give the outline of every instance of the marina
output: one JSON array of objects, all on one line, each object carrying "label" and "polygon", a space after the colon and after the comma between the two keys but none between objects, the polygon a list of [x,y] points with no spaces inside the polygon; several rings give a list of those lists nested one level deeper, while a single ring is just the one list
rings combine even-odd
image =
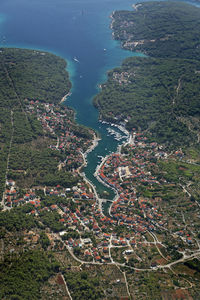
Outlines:
[{"label": "marina", "polygon": [[[19,5],[12,6],[6,1],[0,4],[3,18],[0,28],[1,36],[6,36],[6,46],[20,48],[34,49],[51,52],[66,59],[67,67],[72,85],[70,93],[65,100],[66,105],[74,109],[78,123],[91,128],[98,133],[100,139],[93,151],[86,153],[87,165],[83,171],[85,175],[94,185],[98,194],[103,195],[107,193],[109,199],[113,199],[115,195],[114,191],[97,180],[93,174],[102,157],[116,151],[118,147],[127,138],[121,138],[127,134],[123,131],[111,135],[106,128],[110,127],[118,132],[118,128],[104,121],[100,122],[98,110],[93,105],[93,99],[98,92],[101,84],[106,81],[107,75],[107,71],[121,64],[124,59],[132,55],[140,56],[140,53],[134,53],[121,49],[119,43],[113,40],[110,25],[110,16],[115,9],[130,9],[133,3],[132,0],[126,0],[122,2],[117,0],[94,2],[90,0],[86,0],[82,2],[70,0],[66,2],[61,0],[62,5],[58,5],[54,2],[47,6],[45,1],[38,2],[38,8],[34,5],[34,1],[30,2],[23,1],[25,16]],[[47,28],[43,26],[43,23],[50,24]],[[27,19],[26,26],[24,26],[24,19]],[[56,15],[57,19],[52,23]],[[16,4],[21,1],[16,0]]]},{"label": "marina", "polygon": [[127,136],[122,135],[122,134],[110,127],[108,127],[107,130],[110,135],[113,135],[114,139],[118,141],[120,141],[127,138]]}]

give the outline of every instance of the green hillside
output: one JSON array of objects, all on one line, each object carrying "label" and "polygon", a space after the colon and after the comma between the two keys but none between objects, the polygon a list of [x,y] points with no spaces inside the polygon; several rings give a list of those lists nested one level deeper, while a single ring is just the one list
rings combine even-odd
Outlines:
[{"label": "green hillside", "polygon": [[[57,174],[57,166],[60,160],[65,159],[65,155],[47,148],[52,143],[56,143],[55,137],[48,134],[44,134],[40,121],[38,121],[36,113],[27,113],[27,106],[31,99],[46,103],[59,103],[62,97],[69,92],[71,86],[66,69],[66,61],[52,54],[32,50],[12,49],[3,48],[0,52],[0,171],[0,200],[5,187],[5,176],[11,177],[18,181],[20,188],[29,187],[34,184],[47,183],[50,177],[54,177],[56,182],[61,180],[64,184],[76,181],[68,172],[62,171]],[[73,112],[70,117],[73,119]]]},{"label": "green hillside", "polygon": [[200,38],[199,34],[200,28],[200,9],[188,4],[179,2],[165,1],[167,2],[149,2],[136,4],[136,10],[132,11],[116,11],[113,15],[113,21],[112,25],[114,32],[114,38],[121,41],[124,48],[131,50],[144,52],[151,56],[158,57],[170,57],[199,59],[200,51]]},{"label": "green hillside", "polygon": [[195,144],[199,139],[199,120],[200,110],[199,101],[200,67],[199,60],[200,56],[199,49],[200,38],[199,34],[200,28],[200,9],[187,4],[171,2],[151,2],[136,5],[136,10],[132,12],[126,11],[116,11],[113,15],[112,27],[114,32],[114,37],[122,42],[122,47],[135,51],[141,51],[149,55],[144,58],[133,57],[125,60],[122,66],[113,70],[108,73],[108,79],[106,83],[102,85],[102,91],[95,97],[94,102],[96,106],[100,109],[101,118],[114,122],[125,124],[128,130],[135,128],[142,130],[147,130],[151,139],[175,148],[191,144]]}]

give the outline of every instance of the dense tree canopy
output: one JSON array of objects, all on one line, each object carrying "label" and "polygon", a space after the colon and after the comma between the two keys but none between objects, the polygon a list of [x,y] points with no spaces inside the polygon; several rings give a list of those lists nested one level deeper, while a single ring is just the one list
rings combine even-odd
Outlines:
[{"label": "dense tree canopy", "polygon": [[35,250],[23,253],[20,257],[12,256],[7,256],[2,264],[0,262],[0,299],[31,299],[40,299],[40,289],[43,284],[47,281],[49,277],[59,270],[59,265],[51,255],[47,255],[42,251]]},{"label": "dense tree canopy", "polygon": [[113,25],[114,33],[114,37],[120,40],[125,48],[144,52],[151,56],[158,57],[170,57],[199,59],[200,51],[199,45],[200,41],[199,33],[200,29],[200,9],[191,5],[184,3],[168,1],[158,2],[149,2],[137,4],[135,11],[116,11],[113,16],[114,20]]},{"label": "dense tree canopy", "polygon": [[141,51],[151,56],[144,57],[134,57],[126,59],[120,68],[116,68],[108,73],[108,79],[106,83],[102,85],[102,91],[95,97],[94,101],[95,105],[99,108],[101,117],[111,122],[122,122],[130,131],[134,128],[141,130],[147,130],[151,139],[175,147],[187,145],[192,142],[195,143],[198,138],[200,108],[199,103],[200,66],[199,61],[200,57],[199,46],[200,40],[199,36],[200,26],[200,9],[187,4],[172,2],[147,2],[149,3],[136,4],[136,11],[116,11],[113,15],[113,20],[112,27],[114,31],[114,37],[122,42],[122,47],[135,51]]},{"label": "dense tree canopy", "polygon": [[[30,114],[26,113],[26,106],[29,101],[33,99],[42,102],[55,104],[59,103],[62,97],[69,92],[71,85],[68,74],[66,71],[66,64],[65,60],[52,54],[44,52],[32,50],[2,48],[0,51],[0,144],[0,200],[5,187],[5,175],[8,155],[10,155],[8,176],[18,181],[19,185],[22,187],[33,184],[40,184],[42,183],[52,185],[60,183],[67,187],[78,181],[68,173],[62,172],[55,174],[59,161],[64,157],[60,153],[48,149],[49,140],[45,138],[41,123],[37,118],[37,114]],[[80,132],[77,124],[75,129],[81,135],[88,135],[87,129],[81,127]]]}]

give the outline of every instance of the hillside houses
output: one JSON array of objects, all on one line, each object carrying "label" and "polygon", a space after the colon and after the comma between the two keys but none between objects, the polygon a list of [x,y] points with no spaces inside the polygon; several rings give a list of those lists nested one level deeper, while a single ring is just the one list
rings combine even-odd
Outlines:
[{"label": "hillside houses", "polygon": [[43,103],[36,100],[26,101],[26,112],[37,115],[37,119],[40,121],[44,131],[47,135],[49,134],[55,138],[55,143],[48,146],[52,149],[65,153],[67,155],[66,160],[60,163],[60,167],[64,167],[68,170],[78,169],[83,163],[83,158],[82,154],[86,151],[91,144],[91,140],[89,137],[89,131],[92,137],[92,133],[88,130],[88,133],[82,133],[78,125],[74,121],[74,113],[71,109],[64,107],[59,107],[56,105],[47,103]]},{"label": "hillside houses", "polygon": [[[67,247],[76,256],[84,261],[89,261],[101,263],[113,262],[112,254],[128,261],[128,256],[138,260],[134,256],[137,249],[146,245],[154,245],[149,237],[159,231],[168,230],[168,217],[163,208],[164,199],[158,193],[157,197],[151,197],[153,187],[161,188],[167,181],[153,172],[158,160],[165,160],[168,156],[164,149],[156,143],[150,143],[144,135],[134,130],[132,134],[134,138],[131,144],[123,144],[121,152],[108,155],[102,162],[96,173],[98,178],[116,191],[117,195],[112,203],[106,215],[99,205],[98,199],[89,183],[80,179],[75,186],[65,188],[60,185],[33,187],[29,189],[20,190],[12,178],[6,181],[5,205],[10,208],[25,204],[29,204],[27,212],[37,220],[45,231],[52,235],[51,248],[58,247],[58,241],[63,252]],[[63,168],[79,176],[79,169],[84,161],[84,153],[91,143],[90,139],[77,134],[72,111],[66,108],[58,109],[54,104],[45,104],[34,100],[26,106],[27,113],[36,113],[47,137],[51,137],[49,148],[60,152],[62,158],[58,166],[58,170]],[[175,230],[173,235],[188,246],[193,247],[195,243],[189,230],[179,230],[181,227]],[[181,155],[176,152],[173,156]]]},{"label": "hillside houses", "polygon": [[133,228],[135,232],[143,233],[148,230],[155,230],[157,222],[159,222],[158,226],[161,226],[162,222],[160,221],[163,215],[159,212],[159,208],[147,200],[138,198],[135,191],[138,184],[146,184],[149,186],[155,184],[159,185],[160,183],[155,176],[152,176],[149,167],[155,163],[152,163],[158,155],[161,157],[165,157],[166,155],[160,153],[157,143],[152,143],[148,144],[145,137],[143,137],[139,132],[134,135],[136,136],[134,145],[128,145],[123,149],[122,154],[117,153],[111,154],[101,166],[98,172],[99,178],[118,192],[118,198],[111,204],[110,214],[117,223],[119,225],[125,225],[129,228]]}]

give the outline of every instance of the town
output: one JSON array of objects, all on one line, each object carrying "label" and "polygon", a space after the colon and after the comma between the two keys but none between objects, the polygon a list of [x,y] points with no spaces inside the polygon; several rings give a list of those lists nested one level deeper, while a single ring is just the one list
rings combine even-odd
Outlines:
[{"label": "town", "polygon": [[[134,128],[126,142],[119,146],[117,153],[112,153],[104,158],[96,170],[95,176],[103,183],[115,191],[116,196],[107,209],[103,209],[101,200],[95,191],[95,187],[87,180],[81,171],[86,162],[87,152],[93,149],[95,145],[91,142],[92,132],[89,137],[84,131],[77,134],[76,126],[73,120],[73,111],[67,108],[59,108],[55,105],[32,100],[31,103],[27,102],[26,109],[27,113],[36,114],[38,119],[41,123],[45,134],[51,136],[55,142],[49,145],[51,149],[65,153],[67,159],[58,163],[58,170],[65,168],[80,178],[76,186],[70,187],[56,186],[32,187],[21,193],[15,181],[11,178],[7,179],[4,199],[6,210],[23,205],[29,205],[28,213],[36,218],[44,227],[49,240],[49,248],[53,249],[59,245],[60,249],[68,249],[73,258],[79,262],[105,264],[117,264],[138,270],[163,268],[169,265],[170,261],[186,258],[190,255],[199,254],[198,233],[196,224],[191,225],[186,219],[186,215],[194,214],[199,217],[197,210],[199,204],[191,201],[184,187],[179,187],[178,191],[188,205],[180,214],[177,210],[177,216],[170,214],[170,204],[161,195],[164,189],[171,189],[176,195],[178,186],[166,180],[165,176],[161,175],[158,170],[158,162],[182,161],[184,157],[182,150],[174,151],[169,154],[163,147],[154,142],[149,142],[147,137],[142,133],[136,132]],[[38,236],[32,231],[29,235]]]}]

